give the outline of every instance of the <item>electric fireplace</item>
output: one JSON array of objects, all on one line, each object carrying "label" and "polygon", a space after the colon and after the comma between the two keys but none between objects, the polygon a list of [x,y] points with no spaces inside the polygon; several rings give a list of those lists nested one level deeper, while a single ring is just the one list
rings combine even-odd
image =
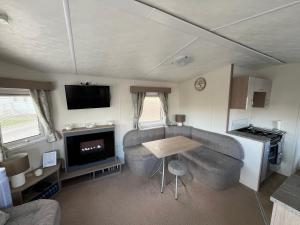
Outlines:
[{"label": "electric fireplace", "polygon": [[64,132],[65,157],[66,161],[66,171],[73,171],[79,169],[84,168],[107,161],[115,157],[115,152],[114,129],[112,128],[97,128],[93,129],[87,129],[77,130],[69,132]]}]

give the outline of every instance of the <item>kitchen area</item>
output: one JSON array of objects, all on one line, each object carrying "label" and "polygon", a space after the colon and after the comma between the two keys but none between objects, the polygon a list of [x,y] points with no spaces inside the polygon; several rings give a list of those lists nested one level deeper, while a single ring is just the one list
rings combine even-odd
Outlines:
[{"label": "kitchen area", "polygon": [[[299,199],[291,198],[294,193],[299,193],[300,179],[298,175],[293,175],[299,166],[297,160],[297,153],[299,150],[299,98],[293,95],[295,91],[295,86],[290,85],[291,89],[284,83],[289,81],[283,79],[283,76],[269,74],[268,76],[260,75],[246,69],[237,67],[232,76],[231,84],[227,133],[239,141],[244,149],[244,166],[241,172],[240,182],[252,189],[256,191],[257,198],[260,199],[261,206],[265,212],[267,223],[276,224],[290,224],[282,220],[288,218],[278,219],[280,214],[283,215],[286,208],[291,208],[299,214]],[[299,221],[299,217],[295,221]],[[273,214],[271,219],[272,209]]]},{"label": "kitchen area", "polygon": [[273,127],[271,128],[262,127],[261,124],[252,124],[252,114],[256,111],[262,111],[270,105],[271,92],[272,88],[272,81],[265,78],[253,76],[233,76],[231,84],[230,113],[229,118],[228,131],[230,134],[254,140],[263,143],[260,177],[259,182],[261,183],[267,179],[273,172],[279,170],[282,161],[284,140],[286,132],[281,129],[282,120],[273,120],[272,123]]}]

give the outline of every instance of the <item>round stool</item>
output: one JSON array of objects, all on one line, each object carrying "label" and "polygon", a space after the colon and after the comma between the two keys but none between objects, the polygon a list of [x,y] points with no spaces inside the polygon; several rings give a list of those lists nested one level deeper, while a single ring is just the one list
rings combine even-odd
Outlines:
[{"label": "round stool", "polygon": [[168,169],[171,174],[175,175],[176,179],[175,194],[175,198],[177,201],[178,183],[178,176],[182,176],[186,174],[187,172],[187,167],[184,162],[183,162],[179,160],[171,160],[168,165]]}]

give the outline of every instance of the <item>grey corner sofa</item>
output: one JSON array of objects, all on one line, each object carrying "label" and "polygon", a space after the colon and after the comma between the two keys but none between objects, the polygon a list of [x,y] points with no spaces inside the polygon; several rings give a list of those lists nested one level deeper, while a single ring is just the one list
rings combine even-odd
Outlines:
[{"label": "grey corner sofa", "polygon": [[202,143],[203,145],[196,149],[181,154],[181,159],[187,163],[190,172],[196,180],[207,185],[212,188],[218,190],[224,190],[239,182],[240,172],[243,165],[242,158],[243,160],[244,155],[242,147],[236,140],[228,136],[186,126],[168,126],[170,127],[165,127],[143,130],[131,130],[124,136],[123,143],[126,163],[131,171],[136,175],[149,176],[154,169],[159,165],[159,160],[141,144],[144,142],[151,141],[176,136],[184,136],[193,139]]},{"label": "grey corner sofa", "polygon": [[41,199],[27,203],[14,207],[6,209],[2,209],[3,212],[9,214],[9,218],[5,225],[56,225],[60,225],[60,208],[58,202],[54,200]]}]

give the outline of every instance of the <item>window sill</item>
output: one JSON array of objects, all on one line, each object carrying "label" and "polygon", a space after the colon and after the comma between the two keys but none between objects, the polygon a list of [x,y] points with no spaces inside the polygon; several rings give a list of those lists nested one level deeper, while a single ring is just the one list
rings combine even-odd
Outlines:
[{"label": "window sill", "polygon": [[165,127],[165,126],[164,122],[160,121],[150,121],[152,122],[147,122],[139,123],[140,130],[141,129],[149,129],[154,128]]},{"label": "window sill", "polygon": [[20,148],[24,147],[47,140],[45,136],[39,136],[35,138],[33,138],[31,139],[26,141],[26,140],[21,141],[13,143],[7,144],[4,145],[10,150],[16,150]]}]

